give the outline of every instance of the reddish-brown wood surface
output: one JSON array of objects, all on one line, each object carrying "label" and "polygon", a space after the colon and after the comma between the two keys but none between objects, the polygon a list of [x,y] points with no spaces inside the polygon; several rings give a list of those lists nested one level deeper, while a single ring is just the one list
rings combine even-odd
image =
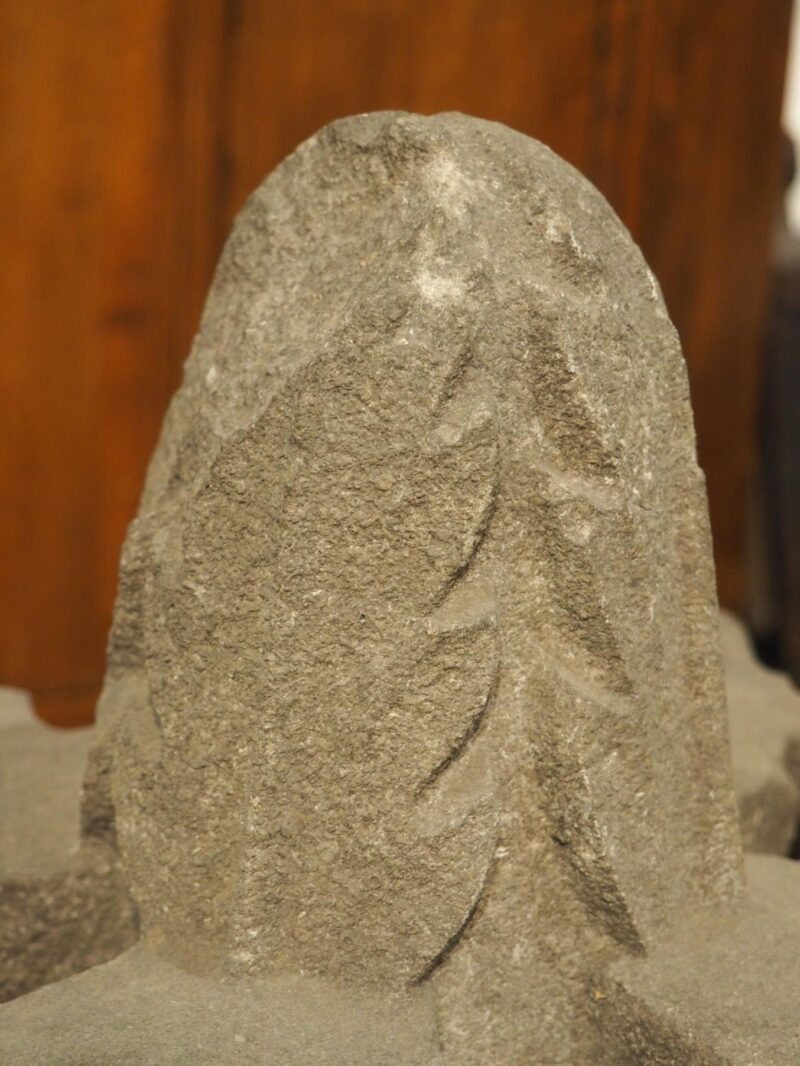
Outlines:
[{"label": "reddish-brown wood surface", "polygon": [[44,716],[65,723],[88,719],[100,680],[119,549],[169,395],[176,386],[221,242],[242,199],[285,154],[322,124],[340,115],[377,108],[458,109],[506,122],[547,142],[599,185],[634,232],[660,279],[689,361],[702,461],[708,474],[721,597],[735,604],[741,593],[745,490],[752,450],[758,355],[766,292],[770,224],[779,187],[779,122],[790,0],[730,0],[726,4],[679,0],[438,0],[271,0],[7,0],[0,8],[0,384],[3,400],[0,442],[0,681],[31,687]]}]

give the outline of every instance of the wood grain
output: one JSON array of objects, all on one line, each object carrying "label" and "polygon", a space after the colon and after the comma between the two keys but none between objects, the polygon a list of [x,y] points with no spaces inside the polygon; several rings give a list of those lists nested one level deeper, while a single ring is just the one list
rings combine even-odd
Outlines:
[{"label": "wood grain", "polygon": [[498,0],[383,1],[147,0],[8,0],[0,9],[0,183],[3,198],[0,290],[2,419],[0,423],[0,681],[33,688],[42,714],[65,723],[87,719],[100,680],[119,549],[169,395],[177,381],[224,236],[243,198],[282,157],[320,125],[342,114],[381,108],[466,111],[507,123],[544,140],[597,183],[633,231],[660,279],[689,360],[702,463],[708,474],[721,598],[736,605],[742,589],[745,490],[752,457],[759,346],[765,306],[770,227],[780,183],[779,119],[790,0],[731,0],[726,5],[674,0]]}]

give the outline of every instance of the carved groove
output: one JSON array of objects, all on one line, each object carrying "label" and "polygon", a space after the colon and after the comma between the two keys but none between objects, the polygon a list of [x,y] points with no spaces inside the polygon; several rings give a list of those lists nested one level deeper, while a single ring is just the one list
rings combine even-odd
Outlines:
[{"label": "carved groove", "polygon": [[476,916],[487,893],[496,864],[493,858],[487,869],[485,878],[477,895],[462,923],[447,941],[440,951],[433,957],[420,974],[409,982],[410,987],[418,987],[426,982],[442,965],[452,954]]},{"label": "carved groove", "polygon": [[495,697],[499,680],[499,661],[496,666],[486,698],[466,731],[442,762],[425,778],[419,788],[418,794],[420,795],[435,785],[438,780],[462,755],[477,734]]}]

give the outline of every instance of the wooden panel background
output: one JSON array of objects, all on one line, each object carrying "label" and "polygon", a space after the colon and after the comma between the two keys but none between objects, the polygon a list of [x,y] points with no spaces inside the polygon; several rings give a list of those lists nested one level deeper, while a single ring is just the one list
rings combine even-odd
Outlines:
[{"label": "wooden panel background", "polygon": [[588,175],[604,191],[641,244],[665,291],[689,361],[702,461],[708,476],[721,596],[732,605],[741,597],[745,491],[752,454],[758,356],[766,293],[770,226],[779,188],[779,120],[791,0],[492,0],[193,0],[7,0],[0,8],[0,396],[0,681],[32,688],[43,716],[67,724],[89,719],[100,681],[119,550],[168,398],[176,386],[220,246],[242,199],[289,150],[330,118],[371,109],[461,110],[506,122],[545,141]]}]

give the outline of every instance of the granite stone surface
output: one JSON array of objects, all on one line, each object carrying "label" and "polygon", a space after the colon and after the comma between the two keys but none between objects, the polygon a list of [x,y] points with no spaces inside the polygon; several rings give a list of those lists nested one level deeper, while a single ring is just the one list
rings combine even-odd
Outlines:
[{"label": "granite stone surface", "polygon": [[[616,1063],[783,1063],[795,1047],[786,1010],[770,1015],[774,930],[784,929],[779,981],[800,989],[797,910],[784,867],[764,858],[747,885],[735,802],[704,484],[696,460],[686,370],[655,279],[623,226],[594,187],[543,146],[509,129],[465,116],[382,113],[338,121],[304,143],[250,198],[226,247],[123,554],[106,681],[84,789],[82,843],[116,856],[140,922],[140,945],[119,959],[24,997],[0,1011],[0,1053],[30,1063],[186,1062],[341,1063],[404,1061],[451,1066]],[[693,998],[681,990],[701,987],[708,965],[726,968]],[[53,1046],[61,1018],[71,1018],[59,1060]],[[735,1013],[740,987],[750,1013]],[[751,1028],[776,1029],[758,1043]]]},{"label": "granite stone surface", "polygon": [[733,777],[739,809],[743,845],[747,851],[788,855],[800,828],[800,694],[787,675],[765,668],[755,657],[742,624],[727,612],[721,612],[721,634],[732,745]]},{"label": "granite stone surface", "polygon": [[92,739],[92,729],[59,730],[48,726],[35,717],[27,693],[0,689],[0,1001],[6,1000],[114,957],[133,943],[135,933],[133,912],[120,876],[115,853],[99,842],[80,840],[80,804],[81,784]]}]

